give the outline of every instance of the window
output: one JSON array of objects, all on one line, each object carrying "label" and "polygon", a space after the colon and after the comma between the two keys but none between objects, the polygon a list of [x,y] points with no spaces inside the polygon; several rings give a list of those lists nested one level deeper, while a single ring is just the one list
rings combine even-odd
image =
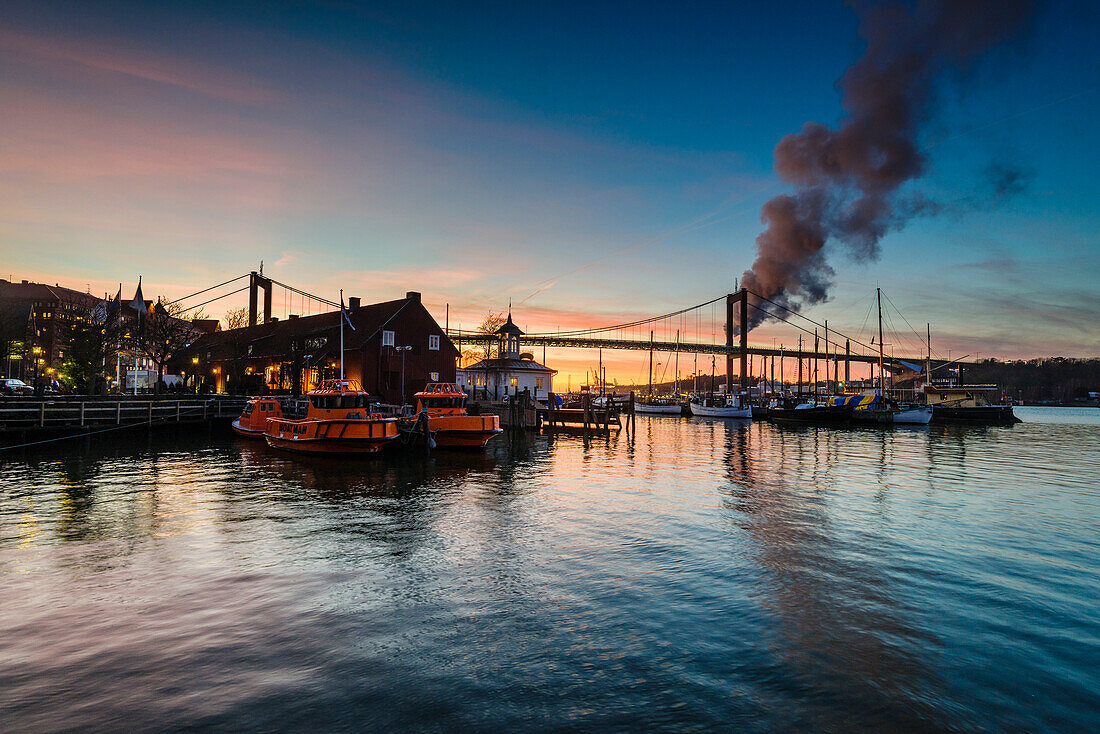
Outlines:
[{"label": "window", "polygon": [[518,386],[518,382],[517,378],[514,377],[510,379],[510,386],[514,388]]},{"label": "window", "polygon": [[429,350],[439,350],[440,346],[440,339],[439,335],[429,335]]},{"label": "window", "polygon": [[543,378],[536,378],[536,386],[535,384],[536,389],[542,389],[543,387],[543,382],[544,382]]},{"label": "window", "polygon": [[391,347],[395,345],[394,332],[385,330],[382,333],[382,346],[389,346]]}]

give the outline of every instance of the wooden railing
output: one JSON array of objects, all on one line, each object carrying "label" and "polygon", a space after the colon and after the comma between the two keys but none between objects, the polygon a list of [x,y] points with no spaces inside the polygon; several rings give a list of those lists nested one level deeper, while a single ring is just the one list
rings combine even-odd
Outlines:
[{"label": "wooden railing", "polygon": [[0,432],[55,428],[71,428],[169,423],[200,422],[218,418],[230,418],[239,415],[245,403],[245,398],[201,397],[136,400],[129,399],[101,398],[74,399],[70,398],[33,400],[10,398],[0,399]]}]

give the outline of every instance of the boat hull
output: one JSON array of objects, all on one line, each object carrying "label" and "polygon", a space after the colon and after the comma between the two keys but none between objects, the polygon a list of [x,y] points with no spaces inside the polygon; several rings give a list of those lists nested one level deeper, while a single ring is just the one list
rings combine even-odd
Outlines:
[{"label": "boat hull", "polygon": [[396,441],[399,436],[396,419],[362,420],[358,419],[338,420],[290,420],[270,419],[264,437],[269,446],[278,449],[306,454],[325,455],[364,455],[377,454]]},{"label": "boat hull", "polygon": [[635,402],[634,407],[635,413],[640,414],[665,415],[682,415],[682,408],[678,405],[651,405]]},{"label": "boat hull", "polygon": [[438,447],[453,448],[482,448],[494,437],[504,432],[500,429],[490,430],[455,430],[441,429],[432,435]]},{"label": "boat hull", "polygon": [[753,416],[751,407],[737,408],[731,407],[705,406],[700,404],[690,403],[689,408],[693,416],[726,418],[737,419],[751,419]]},{"label": "boat hull", "polygon": [[232,430],[238,435],[249,438],[258,439],[263,439],[266,433],[262,430],[252,429],[241,425],[239,419],[235,419],[231,424]]},{"label": "boat hull", "polygon": [[893,424],[919,425],[926,425],[930,423],[933,417],[933,408],[913,408],[900,410],[893,415]]},{"label": "boat hull", "polygon": [[934,405],[931,421],[935,423],[951,423],[1001,425],[1010,425],[1022,421],[1014,416],[1012,405],[984,406],[962,407]]},{"label": "boat hull", "polygon": [[841,424],[850,422],[852,418],[852,410],[845,406],[819,406],[814,408],[794,409],[771,408],[768,412],[768,420],[783,423],[816,424]]}]

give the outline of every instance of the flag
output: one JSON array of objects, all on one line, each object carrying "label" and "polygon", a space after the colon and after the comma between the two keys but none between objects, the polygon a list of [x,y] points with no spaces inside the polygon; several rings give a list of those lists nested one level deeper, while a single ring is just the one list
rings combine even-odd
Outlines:
[{"label": "flag", "polygon": [[347,325],[353,331],[357,330],[352,324],[348,315],[345,309],[342,295],[341,293],[340,311],[342,318]]},{"label": "flag", "polygon": [[107,304],[107,317],[113,317],[119,313],[121,309],[121,283],[115,298]]},{"label": "flag", "polygon": [[107,320],[108,302],[107,298],[106,297],[93,308],[89,315],[89,322],[99,325],[102,324]]},{"label": "flag", "polygon": [[139,283],[134,298],[129,305],[131,308],[140,313],[146,313],[147,308],[141,287],[141,278],[139,275]]}]

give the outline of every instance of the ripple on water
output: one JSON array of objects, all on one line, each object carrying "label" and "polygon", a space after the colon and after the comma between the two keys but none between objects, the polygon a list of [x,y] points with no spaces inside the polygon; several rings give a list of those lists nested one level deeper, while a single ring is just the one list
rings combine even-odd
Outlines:
[{"label": "ripple on water", "polygon": [[868,729],[1097,729],[1100,651],[1100,424],[1030,408],[1023,424],[1009,428],[881,430],[784,429],[761,423],[639,418],[637,438],[502,440],[486,452],[333,463],[287,456],[221,435],[165,435],[20,457],[0,464],[0,706],[10,729],[51,731],[79,721],[96,728],[486,728]]}]

